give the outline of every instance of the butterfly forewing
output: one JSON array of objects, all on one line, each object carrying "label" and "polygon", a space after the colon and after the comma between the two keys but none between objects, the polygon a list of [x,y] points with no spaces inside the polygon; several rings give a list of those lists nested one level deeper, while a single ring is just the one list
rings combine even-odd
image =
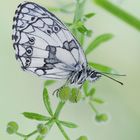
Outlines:
[{"label": "butterfly forewing", "polygon": [[42,76],[46,78],[55,79],[63,79],[68,78],[73,71],[80,70],[83,66],[86,67],[87,65],[86,59],[82,49],[77,41],[63,23],[54,15],[44,8],[34,3],[29,2],[25,2],[21,4],[20,4],[17,9],[15,14],[13,28],[13,33],[12,38],[14,42],[14,47],[16,51],[16,57],[21,63],[24,70],[30,71],[40,76]]}]

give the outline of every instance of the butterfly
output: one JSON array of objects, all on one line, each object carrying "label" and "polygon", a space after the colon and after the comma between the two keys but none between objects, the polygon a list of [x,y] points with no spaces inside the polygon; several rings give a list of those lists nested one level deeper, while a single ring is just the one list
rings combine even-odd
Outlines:
[{"label": "butterfly", "polygon": [[13,44],[16,54],[16,59],[21,63],[21,67],[24,71],[28,71],[33,73],[41,77],[48,79],[53,79],[57,80],[57,79],[61,80],[62,79],[66,80],[69,84],[77,86],[82,86],[85,81],[88,80],[92,82],[100,78],[103,73],[95,71],[89,67],[84,52],[82,48],[77,40],[63,23],[53,14],[46,9],[35,3],[31,2],[22,2],[18,7],[15,13],[13,20],[13,32],[12,36]]}]

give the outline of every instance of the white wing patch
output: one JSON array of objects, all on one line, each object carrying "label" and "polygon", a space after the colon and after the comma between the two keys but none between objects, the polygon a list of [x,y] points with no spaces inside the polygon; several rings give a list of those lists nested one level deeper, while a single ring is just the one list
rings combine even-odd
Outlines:
[{"label": "white wing patch", "polygon": [[57,79],[66,79],[70,76],[72,72],[76,71],[78,66],[79,71],[83,66],[85,67],[87,66],[87,62],[84,54],[82,49],[77,41],[62,22],[54,15],[48,11],[44,8],[34,3],[30,2],[25,2],[21,4],[20,4],[17,9],[15,13],[13,28],[13,33],[12,38],[14,42],[14,44],[13,45],[16,51],[16,57],[21,63],[22,67],[24,70],[32,72],[38,75],[46,78]]}]

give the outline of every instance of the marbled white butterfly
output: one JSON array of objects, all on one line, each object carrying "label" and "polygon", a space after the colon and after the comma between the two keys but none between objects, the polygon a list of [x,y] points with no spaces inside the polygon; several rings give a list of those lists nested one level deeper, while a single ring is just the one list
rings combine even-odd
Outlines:
[{"label": "marbled white butterfly", "polygon": [[12,35],[13,45],[16,52],[16,59],[20,61],[23,70],[31,72],[39,76],[49,79],[63,79],[67,80],[69,84],[73,84],[77,86],[81,86],[87,79],[92,82],[95,81],[104,74],[91,69],[88,66],[87,61],[82,48],[74,36],[70,32],[66,26],[53,14],[44,8],[32,2],[24,2],[18,6],[13,19],[14,22],[13,27],[13,33]]}]

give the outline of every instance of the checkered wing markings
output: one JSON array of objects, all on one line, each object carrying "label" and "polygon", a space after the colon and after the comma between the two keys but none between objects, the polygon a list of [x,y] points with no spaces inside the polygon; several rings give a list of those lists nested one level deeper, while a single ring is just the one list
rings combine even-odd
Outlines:
[{"label": "checkered wing markings", "polygon": [[83,51],[77,41],[62,22],[56,17],[51,13],[42,7],[34,3],[28,2],[26,2],[19,5],[14,18],[13,31],[12,40],[13,38],[14,43],[14,47],[16,51],[16,57],[21,63],[24,70],[30,71],[40,76],[47,77],[45,78],[50,78],[59,79],[68,78],[71,72],[75,70],[75,67],[78,63],[81,67],[83,64],[86,68],[87,63]]}]

